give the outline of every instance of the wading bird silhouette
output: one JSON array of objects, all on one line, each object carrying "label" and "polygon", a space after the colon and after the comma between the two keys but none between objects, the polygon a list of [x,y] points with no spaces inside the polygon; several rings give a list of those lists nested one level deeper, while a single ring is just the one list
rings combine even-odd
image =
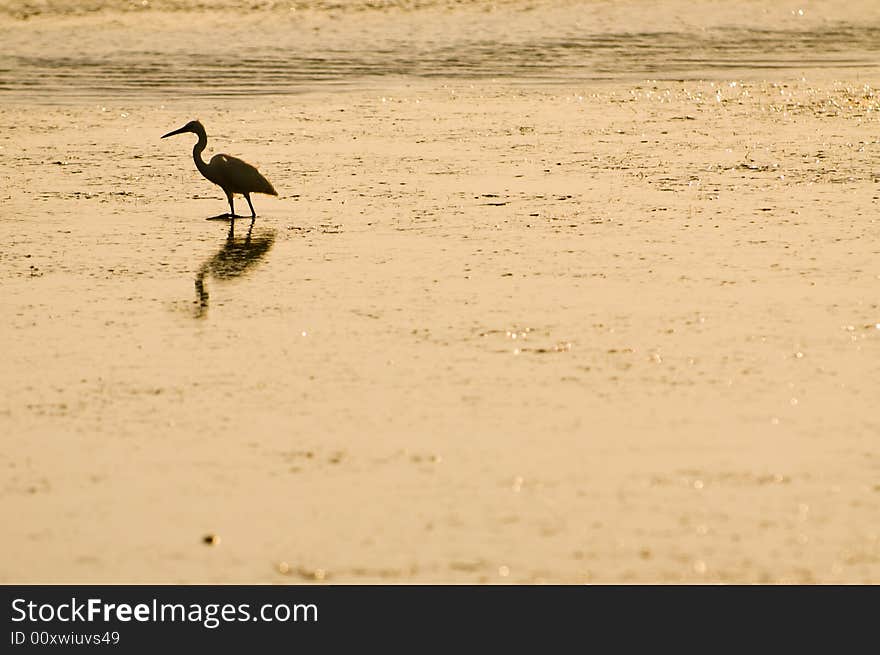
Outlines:
[{"label": "wading bird silhouette", "polygon": [[271,183],[254,167],[240,159],[224,154],[215,154],[207,164],[200,156],[207,144],[207,135],[204,127],[197,119],[181,127],[162,136],[164,138],[183,133],[195,133],[199,138],[193,149],[193,156],[197,169],[205,178],[221,187],[227,196],[231,213],[216,218],[236,218],[233,202],[233,194],[237,193],[244,196],[251,210],[251,219],[257,218],[250,197],[250,193],[260,193],[277,196],[278,195]]}]

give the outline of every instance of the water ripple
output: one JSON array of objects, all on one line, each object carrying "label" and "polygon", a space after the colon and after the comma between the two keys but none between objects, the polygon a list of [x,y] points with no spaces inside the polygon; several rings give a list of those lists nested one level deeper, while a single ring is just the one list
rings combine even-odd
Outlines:
[{"label": "water ripple", "polygon": [[101,57],[0,55],[0,92],[8,99],[48,100],[116,94],[206,96],[216,97],[296,93],[322,86],[354,86],[376,78],[402,76],[420,78],[519,78],[525,82],[540,82],[654,77],[660,79],[702,78],[710,79],[729,75],[732,70],[759,74],[766,70],[825,68],[877,68],[880,64],[880,27],[847,25],[816,31],[719,29],[698,33],[672,32],[597,34],[512,43],[485,40],[453,44],[405,43],[373,50],[327,50],[319,55],[260,45],[205,57],[201,52],[165,53],[156,51],[105,53]]}]

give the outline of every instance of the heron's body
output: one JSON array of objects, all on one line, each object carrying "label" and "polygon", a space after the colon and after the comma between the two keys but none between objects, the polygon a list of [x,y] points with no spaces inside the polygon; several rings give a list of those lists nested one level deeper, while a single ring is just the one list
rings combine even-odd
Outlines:
[{"label": "heron's body", "polygon": [[251,192],[278,196],[272,185],[256,168],[240,159],[224,154],[217,154],[208,162],[204,161],[201,156],[207,144],[207,136],[204,128],[199,121],[192,121],[181,128],[166,134],[162,138],[190,131],[198,136],[198,140],[193,149],[193,156],[197,169],[205,178],[221,187],[225,193],[230,206],[230,218],[236,217],[234,212],[233,193],[243,195],[247,201],[252,213],[252,219],[256,216],[250,197]]}]

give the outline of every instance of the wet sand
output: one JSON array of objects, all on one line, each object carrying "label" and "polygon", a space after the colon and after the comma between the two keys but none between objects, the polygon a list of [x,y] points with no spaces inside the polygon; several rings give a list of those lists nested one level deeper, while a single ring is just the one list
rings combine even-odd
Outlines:
[{"label": "wet sand", "polygon": [[[337,84],[296,78],[284,93],[218,98],[216,87],[117,89],[101,98],[87,80],[67,95],[8,87],[0,108],[0,241],[4,359],[0,375],[2,582],[232,582],[236,583],[483,582],[877,582],[880,578],[880,455],[877,451],[880,362],[880,98],[877,62],[862,51],[835,64],[730,71],[720,66],[662,77],[583,75],[571,81],[543,77],[391,74]],[[192,136],[158,137],[196,117],[209,131],[208,155],[225,151],[259,165],[281,197],[255,196],[256,223],[205,221],[226,209],[222,192],[199,176],[191,159]],[[134,42],[147,38],[127,14],[61,14],[1,20],[4,35],[27,26],[35,43],[63,24],[88,32],[89,21],[116,21]],[[308,20],[337,21],[336,33],[366,42],[390,10],[328,18],[318,6]],[[470,26],[476,9],[435,6],[395,15],[393,36],[427,11]],[[172,25],[178,13],[148,13],[154,25]],[[595,2],[609,32],[621,18]],[[576,3],[548,3],[548,11],[572,11]],[[543,25],[519,13],[513,26]]]}]

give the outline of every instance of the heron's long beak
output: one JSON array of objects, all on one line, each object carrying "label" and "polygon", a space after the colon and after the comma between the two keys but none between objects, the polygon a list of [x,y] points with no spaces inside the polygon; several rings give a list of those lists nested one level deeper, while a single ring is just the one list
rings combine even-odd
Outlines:
[{"label": "heron's long beak", "polygon": [[170,132],[162,136],[163,139],[171,136],[183,133],[190,131],[188,130],[185,125],[184,127],[178,129]]}]

